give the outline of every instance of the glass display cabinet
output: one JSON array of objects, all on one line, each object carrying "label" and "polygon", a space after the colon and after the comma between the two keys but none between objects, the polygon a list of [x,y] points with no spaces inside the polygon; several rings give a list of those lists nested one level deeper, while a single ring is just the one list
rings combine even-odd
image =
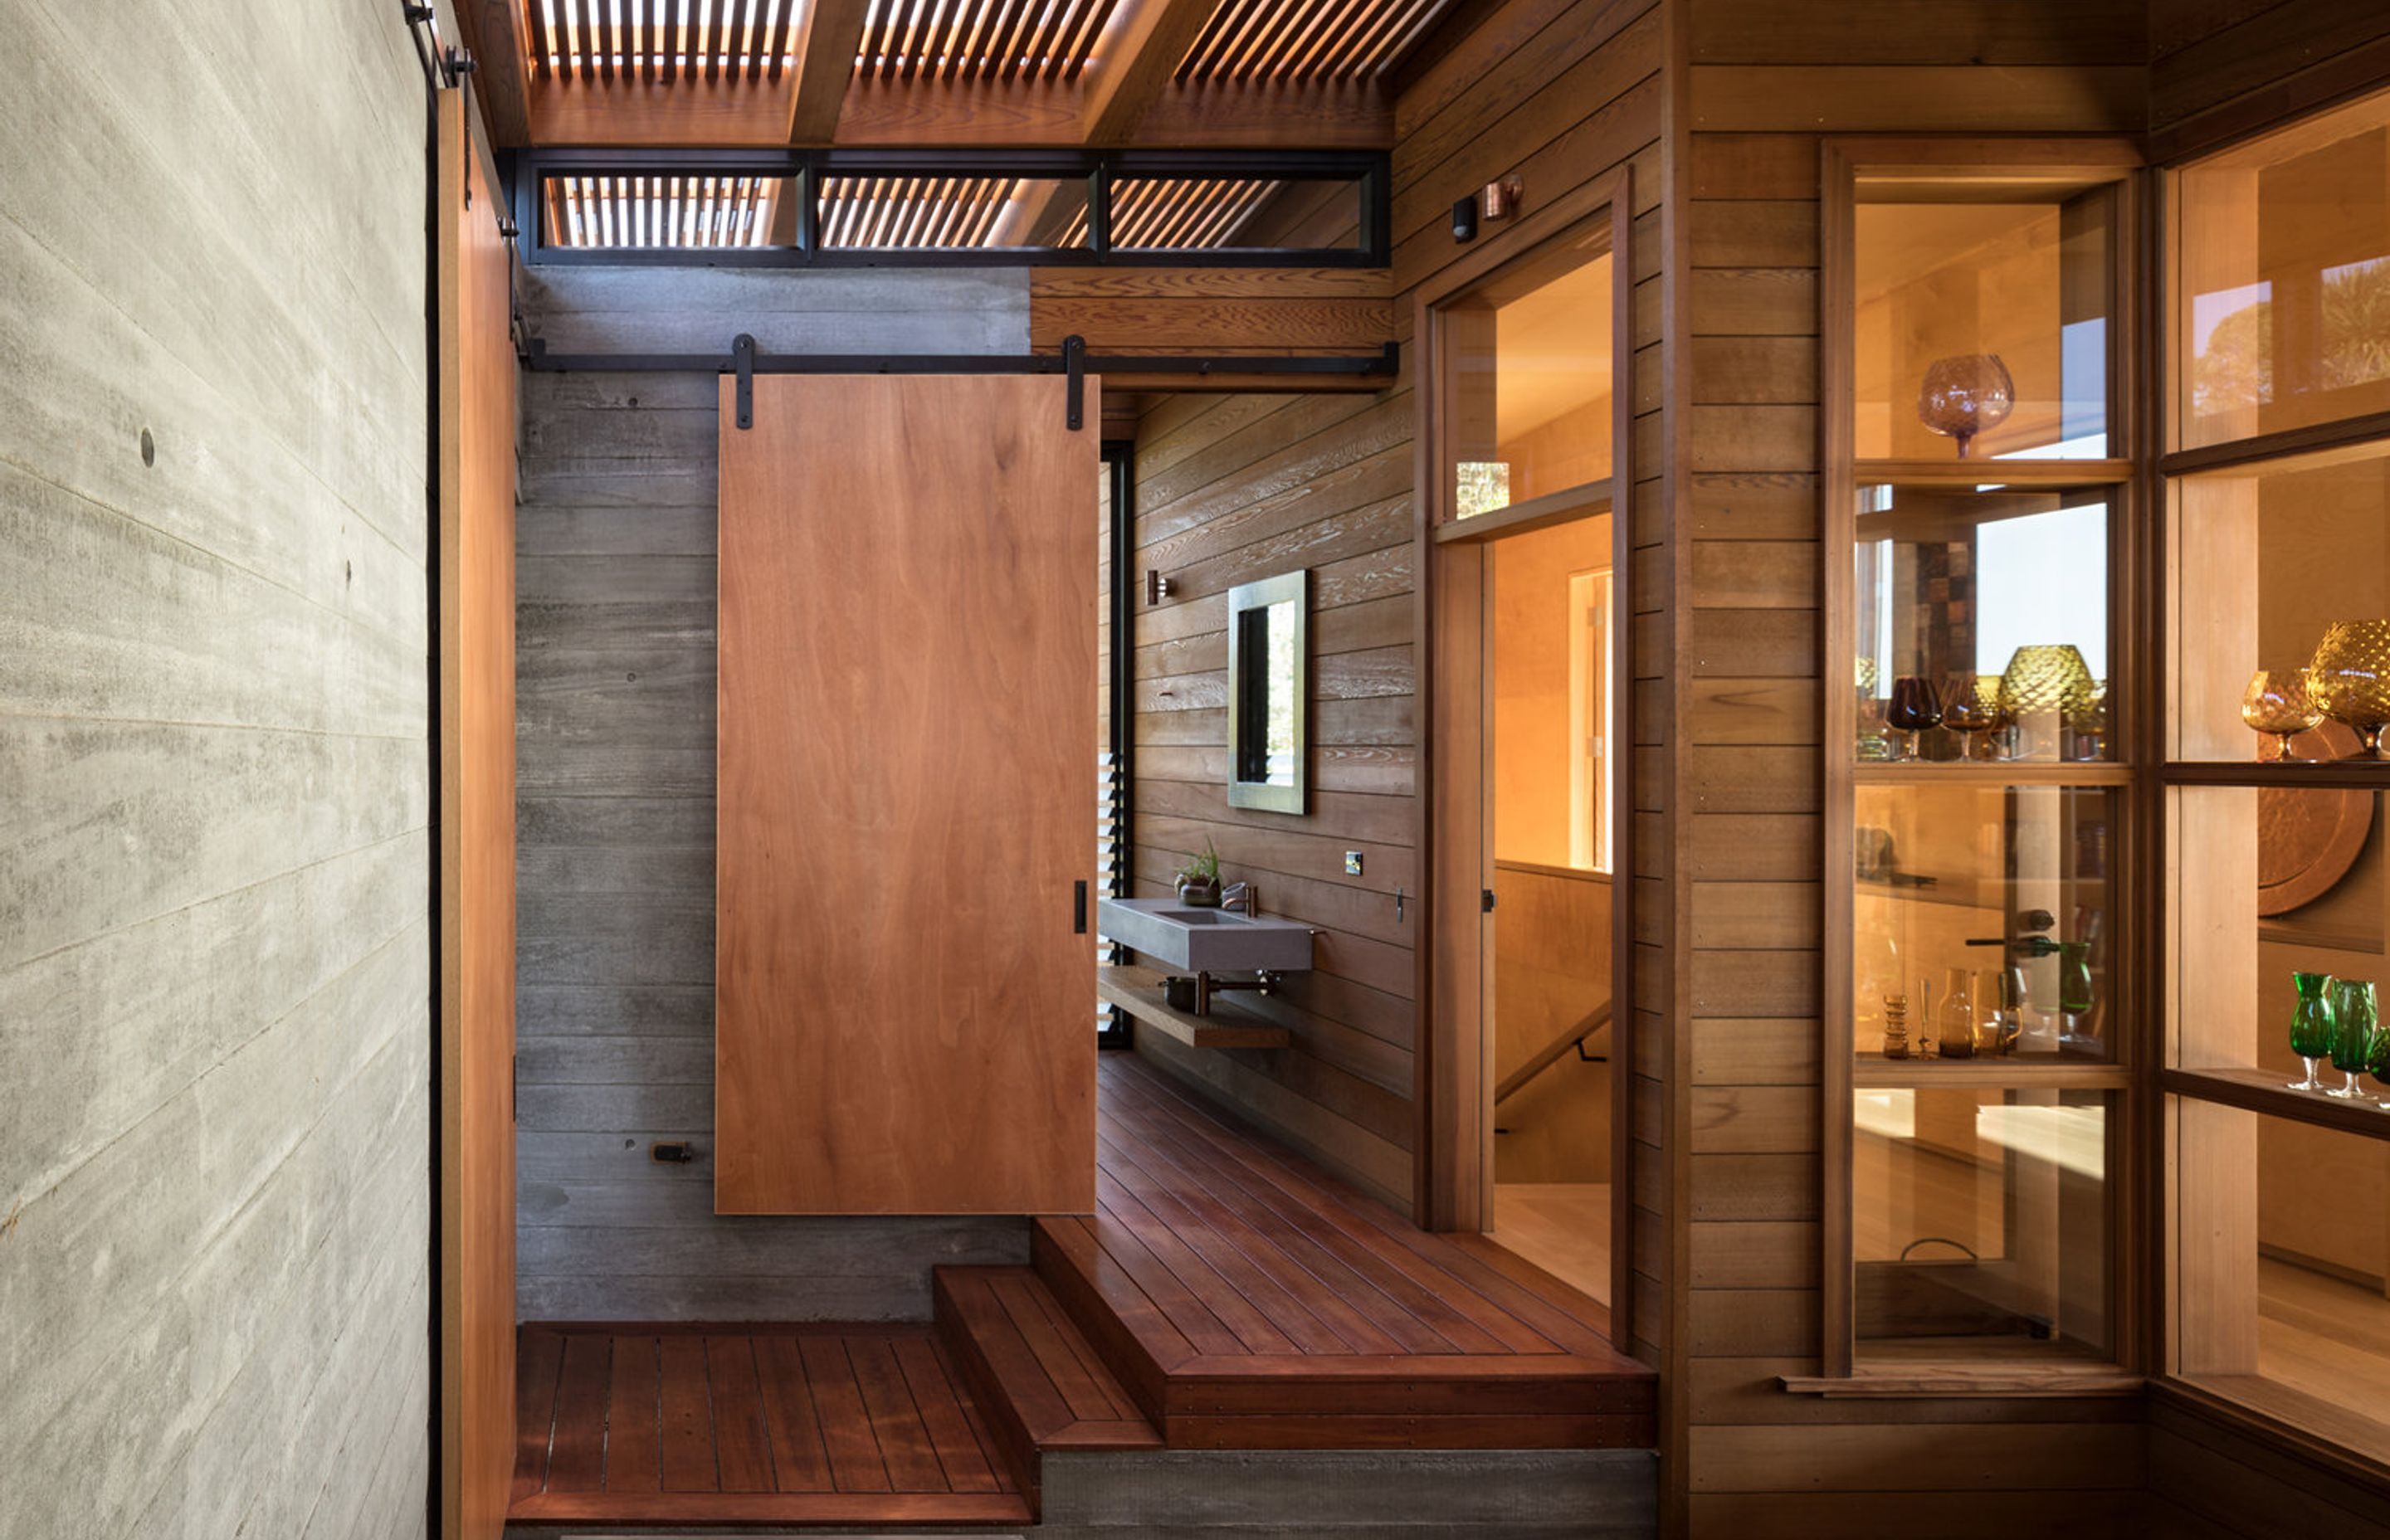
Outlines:
[{"label": "glass display cabinet", "polygon": [[2378,97],[2311,118],[2173,172],[2167,185],[2169,451],[2162,459],[2165,557],[2150,570],[2165,603],[2160,820],[2166,858],[2163,951],[2163,1149],[2170,1183],[2165,1368],[2174,1384],[2254,1420],[2390,1468],[2390,1045],[2380,997],[2390,991],[2390,831],[2384,831],[2383,726],[2390,721],[2390,99]]},{"label": "glass display cabinet", "polygon": [[1829,676],[1827,1256],[1828,1304],[1821,1381],[1805,1388],[1899,1393],[1921,1383],[2027,1384],[2068,1374],[2117,1380],[2124,1280],[2114,1224],[2128,1155],[2137,936],[2134,733],[2147,687],[2127,642],[2135,465],[2127,451],[2136,163],[2122,147],[1968,147],[1882,145],[1882,161],[1830,163],[1828,190]]}]

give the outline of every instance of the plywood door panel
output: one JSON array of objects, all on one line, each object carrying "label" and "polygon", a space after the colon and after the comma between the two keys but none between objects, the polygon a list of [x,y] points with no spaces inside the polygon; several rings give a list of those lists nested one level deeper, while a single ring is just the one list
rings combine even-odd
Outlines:
[{"label": "plywood door panel", "polygon": [[465,1540],[495,1540],[504,1527],[515,1454],[515,1169],[512,1076],[515,978],[514,539],[517,371],[509,333],[509,252],[496,224],[504,203],[469,132],[461,91],[441,96],[440,448],[440,1025],[443,1533]]},{"label": "plywood door panel", "polygon": [[726,377],[721,414],[717,947],[717,1211],[723,1213],[1086,1213],[1094,1209],[1094,942],[1074,931],[1073,884],[1094,878],[1095,571],[1085,536],[1099,480],[1096,433],[1065,429],[1064,381],[1044,377],[765,377],[754,381],[753,428],[739,430]]}]

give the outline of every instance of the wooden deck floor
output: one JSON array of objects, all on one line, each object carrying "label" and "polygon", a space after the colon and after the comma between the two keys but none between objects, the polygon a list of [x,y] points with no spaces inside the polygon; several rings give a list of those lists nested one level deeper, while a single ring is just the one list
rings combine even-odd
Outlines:
[{"label": "wooden deck floor", "polygon": [[798,1328],[572,1326],[525,1326],[519,1336],[518,1461],[510,1522],[1024,1523],[1032,1514],[929,1327]]},{"label": "wooden deck floor", "polygon": [[1650,1447],[1657,1386],[1650,1370],[1611,1349],[1603,1307],[1482,1238],[1423,1234],[1399,1213],[1223,1117],[1137,1059],[1107,1054],[1100,1075],[1099,1213],[1038,1222],[1037,1270],[1173,1447]]}]

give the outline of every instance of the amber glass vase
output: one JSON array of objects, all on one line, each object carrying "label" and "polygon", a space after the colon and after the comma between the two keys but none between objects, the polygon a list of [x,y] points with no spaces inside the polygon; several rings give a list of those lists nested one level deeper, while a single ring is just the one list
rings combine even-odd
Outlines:
[{"label": "amber glass vase", "polygon": [[2291,670],[2259,670],[2254,673],[2240,709],[2244,724],[2271,741],[2269,752],[2261,745],[2260,760],[2274,763],[2292,763],[2291,739],[2296,734],[2312,729],[2324,719],[2324,711],[2314,691],[2311,669]]},{"label": "amber glass vase", "polygon": [[2390,620],[2332,622],[2315,654],[2309,671],[2315,698],[2326,715],[2352,728],[2358,735],[2365,758],[2384,759],[2382,738],[2385,725],[2390,725]]}]

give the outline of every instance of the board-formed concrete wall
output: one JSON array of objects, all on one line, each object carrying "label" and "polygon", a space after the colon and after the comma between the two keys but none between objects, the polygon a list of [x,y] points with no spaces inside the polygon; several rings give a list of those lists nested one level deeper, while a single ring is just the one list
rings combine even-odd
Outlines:
[{"label": "board-formed concrete wall", "polygon": [[[518,519],[519,830],[519,1307],[524,1319],[925,1319],[932,1264],[1026,1262],[1027,1226],[1015,1219],[716,1217],[712,1206],[717,376],[532,373],[523,378],[522,504]],[[530,270],[521,292],[527,327],[557,353],[719,353],[747,331],[770,353],[1022,353],[1029,348],[1025,272],[812,273],[558,265]],[[649,1147],[662,1139],[695,1141],[700,1159],[683,1167],[653,1163]]]},{"label": "board-formed concrete wall", "polygon": [[424,105],[421,75],[393,3],[237,0],[202,6],[0,0],[0,1534],[15,1539],[418,1536],[427,1522],[430,1059]]}]

